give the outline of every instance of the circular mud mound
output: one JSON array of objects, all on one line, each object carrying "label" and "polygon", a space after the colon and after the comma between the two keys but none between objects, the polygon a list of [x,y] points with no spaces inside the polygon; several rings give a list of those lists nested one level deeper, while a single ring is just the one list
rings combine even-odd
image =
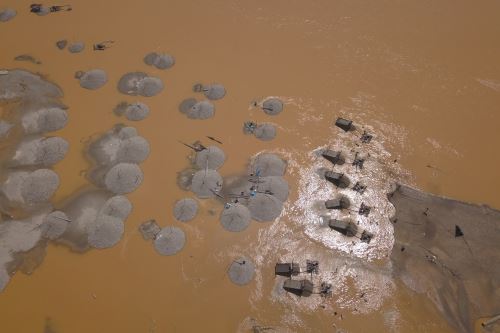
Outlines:
[{"label": "circular mud mound", "polygon": [[283,208],[283,203],[273,195],[258,193],[248,199],[248,208],[250,212],[253,219],[260,222],[265,222],[274,221],[278,217],[279,217]]},{"label": "circular mud mound", "polygon": [[23,141],[19,146],[12,160],[13,165],[18,166],[51,166],[62,160],[65,156],[69,148],[69,143],[61,137],[48,137],[46,138],[37,138]]},{"label": "circular mud mound", "polygon": [[237,203],[227,204],[230,206],[226,206],[222,212],[220,218],[220,222],[224,229],[233,232],[240,232],[244,230],[249,226],[251,219],[251,215],[249,209],[245,206],[241,204]]},{"label": "circular mud mound", "polygon": [[145,97],[149,97],[154,96],[161,92],[164,87],[163,83],[160,78],[149,76],[143,72],[130,72],[122,76],[118,83],[117,87],[119,91],[124,94],[133,96],[140,95]]},{"label": "circular mud mound", "polygon": [[188,98],[186,99],[182,100],[178,107],[179,112],[180,112],[187,115],[190,110],[197,102],[198,101],[194,98]]},{"label": "circular mud mound", "polygon": [[53,211],[45,217],[42,227],[44,237],[49,239],[54,240],[60,237],[65,231],[71,221],[70,221],[68,217],[64,212],[60,211]]},{"label": "circular mud mound", "polygon": [[283,108],[283,105],[282,101],[276,98],[272,98],[265,100],[263,103],[262,108],[265,113],[269,115],[277,115],[282,112]]},{"label": "circular mud mound", "polygon": [[156,67],[156,68],[164,70],[170,68],[175,64],[175,60],[173,56],[167,54],[152,52],[150,53],[149,53],[144,57],[144,61],[147,65]]},{"label": "circular mud mound", "polygon": [[195,218],[196,215],[198,211],[198,202],[195,200],[191,198],[186,198],[181,200],[177,201],[174,207],[174,215],[177,220],[183,222],[187,222]]},{"label": "circular mud mound", "polygon": [[233,262],[230,266],[228,271],[228,275],[230,279],[233,283],[241,286],[249,283],[253,278],[255,273],[255,269],[254,264],[244,257],[242,257],[233,261]]},{"label": "circular mud mound", "polygon": [[124,220],[128,217],[132,210],[132,205],[128,199],[124,196],[118,195],[112,197],[106,201],[102,207],[101,206],[100,214],[111,216],[119,219]]},{"label": "circular mud mound", "polygon": [[265,124],[261,124],[256,127],[253,133],[255,137],[263,141],[268,141],[273,140],[276,136],[276,128],[273,124],[267,123],[263,123]]},{"label": "circular mud mound", "polygon": [[94,142],[89,145],[88,153],[99,165],[110,166],[116,163],[122,162],[131,163],[141,163],[150,155],[150,147],[149,143],[145,138],[138,136],[135,128],[131,127],[122,127],[118,125],[104,134]]},{"label": "circular mud mound", "polygon": [[54,171],[47,169],[38,169],[27,176],[22,183],[21,188],[21,194],[26,204],[33,204],[45,202],[49,200],[52,196],[59,186],[59,177]]},{"label": "circular mud mound", "polygon": [[149,107],[145,104],[140,102],[138,102],[127,105],[123,112],[126,118],[131,121],[139,121],[143,120],[147,118],[150,112],[150,111]]},{"label": "circular mud mound", "polygon": [[150,146],[148,141],[144,138],[140,136],[135,136],[124,140],[120,143],[120,147],[117,153],[118,161],[134,163],[140,163],[147,159],[150,153]]},{"label": "circular mud mound", "polygon": [[82,42],[74,42],[76,43],[71,43],[68,47],[68,51],[71,53],[79,53],[83,51],[85,47],[85,44]]},{"label": "circular mud mound", "polygon": [[12,19],[17,15],[17,11],[13,9],[9,8],[7,8],[5,9],[0,11],[0,22],[6,22]]},{"label": "circular mud mound", "polygon": [[102,214],[98,216],[93,227],[89,232],[88,237],[88,242],[90,246],[100,249],[113,247],[115,245],[120,241],[124,232],[124,224],[122,220],[118,218],[111,216]]},{"label": "circular mud mound", "polygon": [[107,75],[105,71],[100,69],[94,69],[83,73],[79,78],[80,86],[83,88],[91,90],[95,90],[100,88],[106,84],[108,80]]},{"label": "circular mud mound", "polygon": [[157,252],[162,255],[173,255],[179,252],[184,246],[186,241],[185,234],[180,228],[174,227],[164,227],[156,236],[154,242],[154,246]]},{"label": "circular mud mound", "polygon": [[[207,101],[199,101],[201,102],[197,102],[188,109],[185,113],[188,118],[193,119],[202,119],[200,120],[208,119],[213,117],[215,113],[215,107],[211,102]],[[190,101],[186,101],[184,105],[181,104],[184,110],[185,108],[192,101],[188,100]]]},{"label": "circular mud mound", "polygon": [[201,169],[206,169],[204,168],[216,170],[222,166],[225,160],[225,154],[221,149],[216,146],[210,146],[205,149],[201,151],[196,153],[195,164]]},{"label": "circular mud mound", "polygon": [[195,193],[199,198],[210,198],[214,196],[221,189],[222,185],[222,178],[218,172],[214,170],[200,170],[195,173],[192,179],[191,187],[191,191]]},{"label": "circular mud mound", "polygon": [[258,191],[266,193],[271,195],[283,202],[287,200],[289,193],[289,186],[287,181],[283,178],[279,176],[269,176],[267,177],[261,177],[258,179],[259,183],[258,184]]},{"label": "circular mud mound", "polygon": [[60,108],[56,107],[50,107],[28,112],[22,117],[21,122],[23,129],[26,134],[37,134],[55,131],[59,130],[65,127],[68,120],[68,116],[66,111]]},{"label": "circular mud mound", "polygon": [[286,164],[278,155],[270,153],[264,153],[257,155],[254,159],[252,163],[252,167],[253,173],[257,174],[264,177],[267,176],[284,176],[286,169]]},{"label": "circular mud mound", "polygon": [[221,99],[225,96],[226,92],[226,91],[223,85],[216,83],[204,86],[200,86],[200,84],[196,84],[192,89],[196,92],[202,91],[207,98],[211,100],[216,100]]},{"label": "circular mud mound", "polygon": [[110,191],[116,194],[124,194],[132,192],[139,187],[143,180],[143,174],[141,169],[137,164],[129,163],[119,163],[111,168],[106,174],[104,180],[105,187]]}]

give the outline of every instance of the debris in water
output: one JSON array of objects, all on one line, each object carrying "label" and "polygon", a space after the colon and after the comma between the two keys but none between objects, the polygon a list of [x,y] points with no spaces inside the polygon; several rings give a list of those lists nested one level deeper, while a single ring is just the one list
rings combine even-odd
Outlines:
[{"label": "debris in water", "polygon": [[114,43],[115,42],[111,40],[107,40],[107,41],[100,42],[93,45],[93,50],[96,51],[103,51],[111,47]]},{"label": "debris in water", "polygon": [[62,50],[67,46],[68,42],[68,41],[64,39],[65,40],[58,40],[56,43],[56,47],[60,50]]},{"label": "debris in water", "polygon": [[151,240],[155,239],[156,235],[161,231],[161,229],[154,219],[152,219],[143,223],[139,226],[139,230],[142,236],[145,240]]}]

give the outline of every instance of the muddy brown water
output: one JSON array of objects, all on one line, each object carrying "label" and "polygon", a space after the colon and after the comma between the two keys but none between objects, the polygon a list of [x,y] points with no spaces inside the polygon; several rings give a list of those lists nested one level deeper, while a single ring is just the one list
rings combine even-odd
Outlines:
[{"label": "muddy brown water", "polygon": [[[29,1],[3,1],[2,6],[17,8],[18,17],[0,26],[0,67],[23,68],[40,73],[63,88],[70,115],[69,125],[58,133],[72,144],[67,157],[55,167],[62,184],[53,200],[56,204],[87,183],[83,172],[91,166],[82,152],[85,142],[120,122],[133,125],[151,144],[152,154],[141,166],[146,179],[140,188],[128,196],[134,206],[123,240],[113,249],[76,254],[61,246],[50,245],[44,263],[30,276],[17,273],[0,297],[0,330],[7,332],[43,332],[45,324],[56,332],[236,332],[246,318],[255,318],[261,326],[288,327],[291,331],[330,332],[336,327],[352,332],[453,332],[429,300],[406,289],[400,282],[379,307],[362,314],[333,298],[311,311],[295,311],[271,298],[253,296],[256,288],[269,292],[273,283],[272,263],[263,268],[263,289],[254,282],[244,287],[233,286],[224,273],[229,263],[239,253],[244,254],[269,224],[252,223],[247,231],[235,234],[224,231],[217,220],[222,206],[214,201],[203,201],[197,219],[181,226],[189,237],[185,249],[174,257],[158,257],[150,243],[143,241],[136,228],[142,222],[154,217],[162,225],[181,225],[171,216],[174,201],[192,195],[176,187],[176,173],[186,167],[188,150],[176,140],[190,142],[211,135],[221,140],[228,159],[220,171],[223,175],[240,174],[246,167],[248,157],[262,150],[289,149],[304,155],[331,140],[332,121],[339,115],[351,116],[388,134],[383,147],[393,155],[386,157],[388,163],[395,159],[406,173],[401,177],[425,191],[500,208],[498,167],[500,158],[495,145],[499,143],[500,59],[498,2],[438,1],[221,1],[72,1],[74,11],[39,17],[28,13]],[[216,117],[203,121],[190,120],[176,110],[181,100],[192,96],[191,87],[196,82],[225,84],[228,96],[216,103]],[[123,73],[139,69],[163,78],[165,89],[160,95],[150,98],[123,96],[116,91],[116,83]],[[150,117],[140,122],[129,122],[112,114],[113,107],[121,101],[144,101],[151,109]],[[277,139],[267,143],[241,133],[244,120],[269,121],[278,125]],[[98,91],[82,90],[73,76],[76,71],[99,68],[107,71],[110,81]],[[250,107],[252,101],[275,95],[285,100],[285,111],[275,118]],[[151,68],[141,60],[150,51],[168,52],[176,57],[176,65],[165,72]],[[78,55],[56,49],[56,40],[85,41],[86,49]],[[116,44],[104,52],[92,52],[92,43],[112,39]],[[39,65],[13,60],[18,54],[30,54],[43,63]],[[296,177],[287,175],[292,190],[289,202],[300,196]],[[360,297],[346,289],[347,300]],[[314,244],[328,255],[336,252]],[[290,223],[284,215],[279,223]],[[398,313],[392,323],[390,313]]]}]

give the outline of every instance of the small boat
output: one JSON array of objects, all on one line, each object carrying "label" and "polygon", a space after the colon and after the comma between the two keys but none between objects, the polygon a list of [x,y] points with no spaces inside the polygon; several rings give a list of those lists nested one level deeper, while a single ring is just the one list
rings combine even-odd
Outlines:
[{"label": "small boat", "polygon": [[340,196],[333,199],[325,201],[325,205],[326,209],[330,209],[339,210],[346,209],[350,207],[350,203],[348,198],[344,196]]},{"label": "small boat", "polygon": [[349,186],[350,182],[349,178],[342,173],[338,173],[333,171],[326,171],[324,175],[326,180],[332,183],[338,187],[341,188],[346,188]]},{"label": "small boat", "polygon": [[347,132],[353,128],[352,122],[353,121],[342,118],[337,118],[335,125],[340,128]]},{"label": "small boat", "polygon": [[285,276],[290,277],[293,275],[298,275],[300,272],[300,268],[298,264],[296,263],[276,263],[275,268],[275,275]]},{"label": "small boat", "polygon": [[357,233],[358,229],[356,224],[355,224],[351,221],[347,220],[343,220],[331,219],[328,224],[330,228],[348,237],[354,237]]},{"label": "small boat", "polygon": [[293,280],[289,279],[284,281],[283,287],[286,291],[294,294],[299,296],[303,296],[305,297],[310,296],[313,292],[314,285],[311,281],[306,279],[302,280]]},{"label": "small boat", "polygon": [[328,149],[321,153],[321,156],[335,165],[341,165],[345,163],[345,159],[342,156],[340,151],[335,151]]}]

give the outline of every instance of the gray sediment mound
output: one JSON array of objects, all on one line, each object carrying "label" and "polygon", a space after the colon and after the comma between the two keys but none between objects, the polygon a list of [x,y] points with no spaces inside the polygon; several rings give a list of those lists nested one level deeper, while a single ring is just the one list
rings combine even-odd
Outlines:
[{"label": "gray sediment mound", "polygon": [[62,160],[65,156],[69,148],[69,143],[61,137],[32,137],[23,140],[17,148],[9,164],[16,167],[23,166],[51,166]]},{"label": "gray sediment mound", "polygon": [[253,133],[255,137],[263,141],[268,141],[273,140],[276,136],[276,127],[272,124],[268,123],[264,123],[262,124],[258,124]]},{"label": "gray sediment mound", "polygon": [[216,146],[210,146],[205,149],[196,153],[195,163],[201,170],[206,168],[216,170],[220,168],[224,163],[225,159],[225,155],[222,149]]},{"label": "gray sediment mound", "polygon": [[161,230],[161,229],[154,219],[152,219],[142,223],[139,227],[139,231],[141,234],[144,240],[154,240]]},{"label": "gray sediment mound", "polygon": [[258,174],[261,176],[283,176],[286,171],[286,162],[281,159],[278,155],[270,153],[261,153],[254,158],[251,165],[251,173]]},{"label": "gray sediment mound", "polygon": [[26,134],[38,134],[56,131],[65,127],[68,121],[68,117],[67,112],[63,109],[59,107],[47,107],[36,110],[32,110],[27,112],[22,116],[21,120],[21,124],[23,129]]},{"label": "gray sediment mound", "polygon": [[120,195],[116,195],[108,199],[103,205],[100,210],[100,214],[102,214],[120,219],[121,220],[125,220],[129,215],[132,211],[132,205],[128,199],[124,196]]},{"label": "gray sediment mound", "polygon": [[282,176],[269,176],[265,177],[249,176],[240,176],[236,177],[229,177],[224,180],[225,185],[222,194],[225,196],[233,197],[238,195],[244,197],[243,199],[250,197],[251,193],[261,193],[275,196],[278,200],[283,202],[287,200],[289,193],[289,187],[287,182]]},{"label": "gray sediment mound", "polygon": [[89,231],[88,236],[88,242],[90,246],[100,249],[113,247],[115,245],[120,241],[124,232],[124,224],[122,220],[116,217],[103,214],[99,214],[93,226]]},{"label": "gray sediment mound", "polygon": [[[68,149],[68,141],[58,137],[42,137],[36,134],[58,130],[66,125],[67,115],[58,99],[62,96],[62,92],[58,87],[39,76],[22,70],[2,71],[0,78],[0,102],[9,104],[3,115],[8,121],[1,120],[1,137],[7,136],[13,126],[17,126],[14,134],[26,134],[16,139],[5,152],[11,155],[5,166],[9,168],[4,173],[4,181],[1,187],[1,198],[2,211],[7,213],[3,216],[31,216],[22,220],[17,218],[0,221],[0,290],[4,288],[13,272],[20,271],[29,274],[41,263],[45,255],[48,241],[58,239],[65,231],[69,220],[63,211],[54,211],[49,201],[59,186],[59,177],[54,171],[38,167],[45,167],[53,165],[63,159]],[[16,56],[17,60],[37,62],[30,55]]]},{"label": "gray sediment mound", "polygon": [[283,108],[283,104],[282,101],[276,98],[269,98],[263,102],[262,108],[265,113],[269,115],[277,115],[282,112]]},{"label": "gray sediment mound", "polygon": [[184,247],[186,240],[185,234],[180,228],[174,227],[164,227],[156,236],[154,242],[154,246],[157,252],[162,255],[173,255],[179,252]]},{"label": "gray sediment mound", "polygon": [[221,99],[225,96],[226,92],[226,91],[223,85],[219,84],[215,83],[217,84],[211,84],[203,87],[203,92],[206,97],[211,100],[216,100]]},{"label": "gray sediment mound", "polygon": [[3,291],[10,280],[10,273],[16,270],[16,268],[23,262],[17,262],[16,258],[20,254],[25,253],[35,248],[39,243],[43,235],[43,230],[42,226],[46,213],[41,213],[33,215],[29,218],[21,220],[8,220],[0,223],[0,292]]},{"label": "gray sediment mound", "polygon": [[14,125],[15,124],[12,124],[3,120],[0,120],[0,139],[7,137],[11,129]]},{"label": "gray sediment mound", "polygon": [[57,240],[57,241],[66,245],[76,251],[81,252],[87,251],[90,247],[101,248],[107,248],[115,245],[123,236],[124,222],[132,210],[132,205],[125,196],[113,196],[109,192],[102,190],[86,190],[76,194],[60,209],[67,215],[69,222],[65,231]]},{"label": "gray sediment mound", "polygon": [[55,192],[59,186],[60,182],[59,177],[54,171],[47,169],[39,169],[28,174],[22,183],[21,188],[21,195],[25,203],[30,204],[34,204],[48,201],[52,196]]},{"label": "gray sediment mound", "polygon": [[67,40],[58,40],[55,44],[58,49],[62,50],[67,47],[68,42]]},{"label": "gray sediment mound", "polygon": [[124,94],[134,96],[139,95],[149,97],[156,95],[162,91],[164,87],[163,83],[160,78],[154,77],[147,74],[143,72],[129,72],[122,76],[119,81],[117,87],[119,91]]},{"label": "gray sediment mound", "polygon": [[185,198],[180,200],[175,203],[173,212],[176,219],[182,222],[187,222],[195,218],[198,211],[198,202],[191,198]]},{"label": "gray sediment mound", "polygon": [[144,58],[144,61],[147,65],[156,67],[156,68],[164,70],[165,69],[171,68],[175,63],[175,61],[174,57],[168,54],[162,53],[150,52],[152,53],[148,53]]},{"label": "gray sediment mound", "polygon": [[208,119],[213,117],[215,113],[215,106],[211,102],[207,101],[200,101],[198,102],[194,99],[187,99],[182,101],[179,107],[179,110],[186,115],[189,119],[202,119],[200,120]]},{"label": "gray sediment mound", "polygon": [[64,212],[60,211],[53,211],[45,217],[42,225],[43,235],[47,239],[54,240],[60,237],[64,233],[70,222],[69,218]]},{"label": "gray sediment mound", "polygon": [[104,177],[104,184],[105,188],[112,192],[116,194],[124,194],[132,192],[136,190],[141,184],[143,180],[143,172],[137,164],[129,163],[119,163],[109,169],[106,173]]},{"label": "gray sediment mound", "polygon": [[249,209],[245,206],[239,203],[226,204],[226,205],[220,216],[220,222],[224,229],[233,232],[240,232],[244,230],[249,226],[251,219],[251,215]]},{"label": "gray sediment mound", "polygon": [[47,81],[40,76],[24,70],[9,70],[7,74],[3,75],[0,75],[0,101],[11,101],[19,99],[22,99],[26,101],[33,101],[39,103],[48,100],[62,97],[62,92],[60,88],[54,84]]},{"label": "gray sediment mound", "polygon": [[110,166],[120,162],[135,163],[141,163],[149,156],[150,150],[149,142],[144,138],[138,135],[136,129],[132,127],[125,127],[118,125],[104,134],[94,142],[89,145],[88,152],[91,157],[96,161],[98,165],[105,166]]},{"label": "gray sediment mound", "polygon": [[12,19],[17,15],[17,11],[11,8],[7,8],[0,10],[0,22],[6,22]]},{"label": "gray sediment mound", "polygon": [[149,107],[145,104],[141,102],[130,103],[122,102],[115,107],[114,112],[116,115],[120,116],[124,115],[128,120],[133,121],[139,121],[143,120],[148,117],[150,111]]},{"label": "gray sediment mound", "polygon": [[221,176],[217,171],[213,170],[205,169],[207,170],[200,170],[195,173],[192,179],[191,186],[191,191],[195,193],[199,199],[215,197],[215,193],[217,193],[221,190],[223,181]]},{"label": "gray sediment mound", "polygon": [[194,175],[197,171],[197,170],[192,168],[188,168],[177,173],[177,184],[182,190],[189,191],[191,186]]},{"label": "gray sediment mound", "polygon": [[33,172],[25,171],[15,171],[10,173],[1,188],[3,193],[7,200],[13,204],[22,206],[25,205],[34,205],[46,202],[50,199],[59,186],[59,177],[54,171],[47,169],[39,169]]},{"label": "gray sediment mound", "polygon": [[226,92],[226,91],[223,85],[216,83],[205,85],[198,83],[193,86],[193,91],[196,92],[203,92],[204,95],[210,100],[216,100],[221,99],[225,96]]},{"label": "gray sediment mound", "polygon": [[287,181],[283,177],[277,176],[268,176],[266,177],[260,177],[256,180],[258,181],[257,186],[258,191],[273,195],[278,199],[283,202],[287,200],[289,193],[289,186]]},{"label": "gray sediment mound", "polygon": [[247,199],[247,206],[250,212],[253,219],[260,222],[265,222],[272,221],[279,217],[282,211],[283,207],[283,203],[273,195],[260,193],[257,193]]},{"label": "gray sediment mound", "polygon": [[253,263],[248,259],[244,257],[240,257],[232,262],[227,272],[230,279],[233,283],[241,286],[249,283],[253,278],[255,274],[255,267]]},{"label": "gray sediment mound", "polygon": [[105,71],[101,69],[94,69],[84,72],[76,72],[75,77],[79,79],[80,87],[91,90],[95,90],[100,88],[106,84],[108,80],[107,75]]},{"label": "gray sediment mound", "polygon": [[178,107],[179,112],[186,114],[187,114],[190,109],[197,103],[197,100],[194,98],[189,98],[182,100]]},{"label": "gray sediment mound", "polygon": [[15,61],[24,61],[39,65],[40,64],[42,64],[43,63],[34,57],[28,54],[21,54],[23,55],[19,55],[14,58]]},{"label": "gray sediment mound", "polygon": [[68,51],[71,53],[79,53],[83,51],[85,47],[85,44],[82,42],[76,42],[69,44],[68,49]]},{"label": "gray sediment mound", "polygon": [[392,220],[394,228],[395,243],[391,256],[394,272],[408,287],[419,293],[425,293],[454,328],[460,332],[473,332],[476,319],[484,317],[491,317],[500,313],[499,293],[500,289],[500,249],[500,212],[489,207],[470,204],[428,194],[403,185],[397,185],[393,193],[389,194],[389,199],[397,210]]}]

